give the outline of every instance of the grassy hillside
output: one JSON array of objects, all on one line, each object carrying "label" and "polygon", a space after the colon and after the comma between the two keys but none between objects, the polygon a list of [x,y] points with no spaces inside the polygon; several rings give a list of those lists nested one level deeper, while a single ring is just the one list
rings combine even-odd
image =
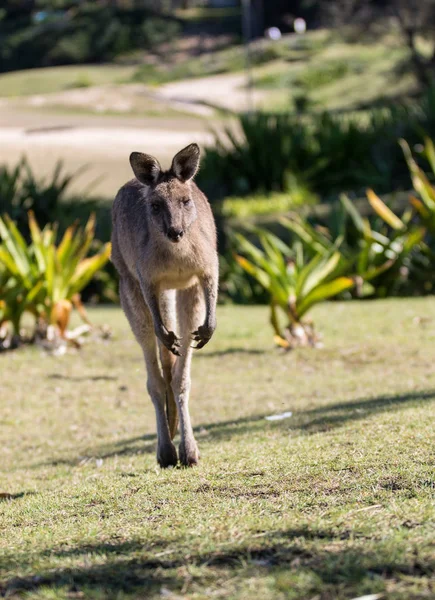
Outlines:
[{"label": "grassy hillside", "polygon": [[128,80],[134,72],[134,67],[113,65],[81,65],[77,66],[66,66],[16,71],[0,75],[0,97],[23,96],[52,93],[67,90],[107,84],[119,84]]},{"label": "grassy hillside", "polygon": [[[156,467],[154,413],[147,396],[141,354],[119,309],[91,310],[91,318],[98,323],[109,323],[114,333],[113,340],[86,346],[81,352],[59,358],[47,357],[34,347],[0,356],[2,379],[0,493],[0,593],[14,599],[25,592],[27,598],[238,598],[343,600],[373,593],[393,599],[432,597],[435,589],[434,536],[434,497],[435,305],[432,298],[358,303],[336,303],[319,307],[312,316],[324,334],[324,349],[298,351],[284,356],[272,347],[265,307],[220,307],[218,331],[209,346],[193,358],[192,416],[202,456],[198,469],[162,471]],[[293,416],[272,422],[264,417],[290,410]]]},{"label": "grassy hillside", "polygon": [[[350,43],[338,34],[325,30],[309,32],[304,36],[288,35],[278,41],[262,40],[251,43],[250,55],[254,84],[259,96],[258,106],[267,109],[288,110],[301,95],[309,107],[316,109],[351,109],[380,100],[406,94],[415,89],[415,82],[411,74],[400,74],[400,65],[406,55],[406,51],[394,35],[379,36],[376,40],[360,38],[358,43]],[[167,83],[226,74],[239,73],[242,77],[234,83],[240,93],[247,82],[243,75],[246,62],[245,48],[240,45],[231,45],[215,51],[194,55],[192,48],[199,49],[194,43],[188,51],[182,41],[161,49],[160,55],[137,57],[137,66],[99,65],[38,69],[0,75],[0,96],[6,97],[48,93],[107,84],[143,83],[158,92],[158,87]],[[213,103],[214,84],[212,78],[203,98],[205,102]],[[180,90],[180,97],[186,96],[186,89]],[[221,86],[223,81],[217,78],[216,85]]]}]

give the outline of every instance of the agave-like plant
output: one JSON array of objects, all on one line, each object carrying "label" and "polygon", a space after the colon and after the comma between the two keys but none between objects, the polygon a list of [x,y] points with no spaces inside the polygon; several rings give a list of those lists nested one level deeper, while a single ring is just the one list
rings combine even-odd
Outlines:
[{"label": "agave-like plant", "polygon": [[[298,237],[309,255],[324,254],[338,247],[347,261],[349,270],[355,278],[356,284],[352,293],[359,297],[366,297],[374,295],[385,295],[400,278],[400,273],[407,270],[411,252],[422,242],[425,232],[425,228],[412,222],[412,210],[407,208],[399,218],[373,191],[369,189],[366,195],[374,215],[378,218],[371,221],[362,216],[353,202],[345,194],[340,197],[340,205],[331,216],[331,225],[327,227],[313,226],[298,216],[280,219],[281,224]],[[349,221],[352,225],[353,235],[349,235]]]},{"label": "agave-like plant", "polygon": [[41,294],[44,283],[32,256],[31,248],[27,245],[23,237],[18,230],[15,223],[6,215],[2,220],[0,216],[0,299],[0,325],[7,323],[12,324],[12,336],[15,344],[20,338],[20,325],[23,314],[30,311],[36,318],[42,307]]},{"label": "agave-like plant", "polygon": [[[418,214],[421,220],[428,229],[432,235],[435,234],[435,189],[424,172],[419,166],[415,160],[408,144],[403,138],[399,141],[407,162],[415,192],[419,195],[419,198],[413,195],[410,196],[410,202]],[[424,149],[424,155],[428,161],[434,174],[435,174],[435,147],[433,143],[429,138],[425,138]]]},{"label": "agave-like plant", "polygon": [[[354,278],[343,275],[348,263],[338,248],[334,247],[307,260],[302,243],[296,242],[292,248],[272,233],[258,228],[256,232],[262,248],[257,247],[241,234],[235,234],[241,254],[237,254],[236,258],[240,266],[260,283],[270,296],[270,321],[274,331],[276,344],[288,349],[298,346],[316,346],[319,341],[312,322],[305,318],[310,309],[316,304],[331,298],[354,286]],[[280,312],[285,318],[285,324],[281,324]]]},{"label": "agave-like plant", "polygon": [[361,218],[358,214],[354,214],[354,223],[358,230],[358,237],[356,249],[355,272],[361,279],[360,296],[386,296],[397,291],[400,286],[405,280],[410,267],[413,253],[420,250],[427,229],[420,224],[413,223],[413,211],[409,208],[404,210],[403,214],[399,217],[370,188],[367,192],[367,199],[374,213],[379,218],[377,223],[370,223],[369,219]]},{"label": "agave-like plant", "polygon": [[58,245],[56,243],[57,225],[48,225],[41,230],[32,212],[28,216],[31,241],[28,245],[13,221],[6,215],[0,219],[0,308],[0,323],[11,322],[15,338],[20,337],[20,327],[22,315],[26,312],[32,313],[40,324],[56,326],[61,337],[65,337],[73,305],[77,308],[83,319],[87,318],[80,300],[80,293],[96,272],[104,266],[110,255],[110,243],[103,245],[97,254],[87,257],[94,239],[95,227],[95,218],[92,214],[83,230],[75,224],[67,228]]},{"label": "agave-like plant", "polygon": [[415,160],[408,144],[404,139],[400,140],[400,144],[404,153],[410,173],[415,194],[410,194],[409,201],[416,213],[419,220],[427,230],[424,241],[421,245],[421,252],[414,256],[411,266],[410,275],[413,285],[424,293],[433,292],[435,285],[435,188],[432,182],[435,171],[435,146],[431,139],[425,137],[422,155],[426,158],[432,171],[431,180]]}]

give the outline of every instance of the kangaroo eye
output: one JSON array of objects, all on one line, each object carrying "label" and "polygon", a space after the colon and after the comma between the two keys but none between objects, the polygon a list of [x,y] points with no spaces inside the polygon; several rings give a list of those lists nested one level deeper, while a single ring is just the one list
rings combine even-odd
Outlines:
[{"label": "kangaroo eye", "polygon": [[189,205],[191,203],[191,199],[190,198],[186,198],[188,199],[185,199],[182,201],[185,206]]},{"label": "kangaroo eye", "polygon": [[157,203],[152,203],[151,206],[152,211],[155,215],[156,214],[160,212],[160,205]]}]

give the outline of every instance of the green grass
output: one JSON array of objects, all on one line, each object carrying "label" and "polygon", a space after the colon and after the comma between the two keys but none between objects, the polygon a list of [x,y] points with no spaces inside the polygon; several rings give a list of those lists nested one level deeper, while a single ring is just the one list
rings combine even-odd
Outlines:
[{"label": "green grass", "polygon": [[406,56],[406,51],[403,47],[391,45],[389,37],[378,40],[375,44],[371,41],[350,44],[338,39],[332,39],[316,50],[298,61],[278,60],[266,66],[258,67],[254,72],[255,88],[268,92],[263,107],[288,110],[290,100],[301,94],[306,95],[313,107],[319,109],[356,109],[363,103],[369,103],[394,97],[401,94],[406,95],[415,88],[415,81],[411,75],[396,75],[395,73]]},{"label": "green grass", "polygon": [[[408,94],[416,89],[416,82],[411,73],[399,75],[400,66],[407,55],[407,49],[397,41],[393,31],[374,40],[361,37],[357,43],[350,43],[342,36],[327,30],[309,31],[305,36],[287,35],[278,41],[262,39],[252,43],[250,52],[253,78],[260,96],[256,108],[271,110],[289,110],[293,105],[295,98],[304,95],[310,107],[320,110],[354,109],[366,104]],[[0,97],[13,97],[48,93],[107,84],[120,85],[130,82],[158,86],[166,83],[209,76],[234,73],[243,74],[246,63],[245,47],[239,44],[195,56],[186,56],[185,51],[174,46],[152,64],[147,62],[134,65],[88,65],[56,67],[0,74]],[[137,61],[144,59],[143,55],[137,55]]]},{"label": "green grass", "polygon": [[275,192],[268,195],[262,194],[240,197],[226,197],[223,201],[221,207],[222,214],[226,217],[246,218],[264,215],[271,215],[279,213],[284,213],[301,206],[305,207],[314,205],[318,203],[318,197],[302,186],[298,186],[295,184],[290,192],[284,193]]},{"label": "green grass", "polygon": [[135,68],[130,66],[108,65],[80,65],[78,66],[64,66],[17,71],[0,75],[0,97],[24,96],[38,94],[43,94],[63,91],[69,89],[87,87],[98,85],[122,83],[130,78]]},{"label": "green grass", "polygon": [[[246,65],[246,48],[241,44],[230,46],[214,52],[207,53],[172,64],[170,60],[161,62],[154,65],[145,64],[139,67],[132,77],[132,81],[139,81],[153,85],[158,85],[167,82],[227,73],[243,72]],[[324,48],[334,36],[326,30],[312,31],[303,39],[286,36],[281,41],[272,41],[264,39],[251,43],[250,48],[250,61],[256,73],[268,72],[269,67],[273,72],[277,65],[299,63],[306,60],[317,52]]]},{"label": "green grass", "polygon": [[[194,112],[183,111],[182,109],[175,108],[168,103],[161,102],[147,97],[145,101],[139,97],[138,101],[132,100],[131,105],[127,110],[122,108],[117,110],[116,105],[111,109],[101,108],[91,104],[91,101],[86,105],[81,105],[54,103],[38,106],[32,106],[32,111],[36,116],[41,113],[43,114],[66,115],[76,115],[91,116],[103,120],[108,117],[116,117],[122,126],[123,119],[134,117],[138,118],[143,117],[171,119],[178,122],[188,119],[193,120],[200,120],[204,118],[203,116]],[[22,108],[22,104],[18,103],[14,105]]]},{"label": "green grass", "polygon": [[[302,94],[306,95],[311,106],[320,110],[357,108],[363,103],[369,103],[394,97],[401,94],[405,95],[416,88],[412,75],[396,75],[401,63],[406,57],[408,51],[389,35],[385,35],[376,40],[362,38],[358,43],[350,43],[338,35],[326,30],[316,30],[301,36],[285,36],[279,41],[262,40],[252,43],[250,54],[255,88],[263,93],[262,98],[258,103],[258,108],[281,110],[288,110],[296,97]],[[154,85],[158,85],[173,81],[227,73],[243,72],[246,62],[245,48],[241,45],[235,45],[218,51],[185,60],[176,64],[164,61],[155,65],[142,65],[133,73],[132,80]]]},{"label": "green grass", "polygon": [[175,16],[186,21],[206,21],[219,19],[224,19],[230,17],[237,17],[241,15],[241,11],[239,7],[211,7],[200,6],[186,9],[179,9],[175,10]]},{"label": "green grass", "polygon": [[[35,347],[1,355],[2,382],[0,491],[12,496],[0,502],[0,593],[9,598],[176,598],[349,599],[375,592],[392,599],[427,598],[435,595],[435,455],[434,451],[435,351],[435,304],[432,298],[370,302],[334,303],[319,307],[312,315],[324,336],[324,348],[283,354],[273,348],[265,307],[220,307],[215,339],[194,357],[191,411],[202,456],[199,468],[162,471],[156,467],[153,407],[147,397],[141,354],[119,309],[91,310],[92,320],[112,326],[114,340],[86,345],[80,352],[59,358],[45,356]],[[291,418],[270,423],[263,417],[285,410],[294,412]]]}]

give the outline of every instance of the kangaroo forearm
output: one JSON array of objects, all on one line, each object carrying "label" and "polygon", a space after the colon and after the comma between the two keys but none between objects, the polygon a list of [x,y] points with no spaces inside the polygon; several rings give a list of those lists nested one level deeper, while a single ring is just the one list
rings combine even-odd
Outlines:
[{"label": "kangaroo forearm", "polygon": [[159,304],[158,299],[158,294],[157,290],[155,286],[146,282],[145,281],[138,267],[137,272],[138,276],[141,290],[147,305],[150,311],[153,321],[155,330],[160,329],[167,330],[164,326],[160,312]]},{"label": "kangaroo forearm", "polygon": [[216,326],[216,306],[217,302],[218,282],[217,277],[210,276],[206,276],[201,281],[203,289],[206,307],[206,314],[205,323],[209,328],[214,329]]}]

